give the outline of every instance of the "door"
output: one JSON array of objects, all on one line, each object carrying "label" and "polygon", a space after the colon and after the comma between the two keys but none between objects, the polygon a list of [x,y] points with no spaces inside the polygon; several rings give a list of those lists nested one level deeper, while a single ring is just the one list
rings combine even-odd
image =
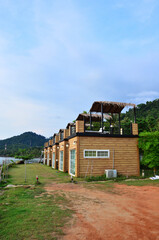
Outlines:
[{"label": "door", "polygon": [[52,162],[52,167],[55,168],[55,153],[53,151]]},{"label": "door", "polygon": [[70,150],[70,163],[69,164],[70,168],[69,171],[70,169],[70,174],[75,176],[75,159],[76,161],[75,156],[75,152],[76,154],[75,150]]},{"label": "door", "polygon": [[63,171],[63,151],[60,151],[60,161],[59,170]]}]

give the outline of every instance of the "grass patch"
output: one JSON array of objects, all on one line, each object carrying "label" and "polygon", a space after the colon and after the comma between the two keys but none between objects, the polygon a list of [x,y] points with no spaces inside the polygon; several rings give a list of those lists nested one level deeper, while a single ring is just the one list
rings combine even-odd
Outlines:
[{"label": "grass patch", "polygon": [[[24,164],[16,165],[18,167],[14,168],[14,167],[9,169],[9,177],[8,182],[14,184],[35,184],[36,179],[36,175],[38,175],[39,179],[39,181],[42,185],[47,184],[54,182],[62,183],[66,183],[70,182],[70,176],[66,173],[61,172],[57,170],[55,170],[48,166],[34,163],[36,164],[27,164],[26,167],[26,183],[25,180],[25,166]],[[77,178],[73,178],[77,181],[81,181],[85,179]]]},{"label": "grass patch", "polygon": [[128,181],[121,181],[117,183],[122,184],[124,184],[130,186],[154,186],[159,187],[159,180],[142,179],[134,180],[135,179],[131,179]]},{"label": "grass patch", "polygon": [[52,195],[47,195],[42,188],[37,187],[33,189],[25,188],[22,187],[18,188],[12,188],[4,191],[0,198],[0,210],[1,214],[0,219],[0,239],[2,240],[19,239],[17,240],[26,239],[56,239],[56,236],[63,234],[61,229],[67,221],[70,216],[71,218],[72,211],[68,209],[62,209],[59,205],[66,204],[67,202],[65,196],[60,196],[55,193]]},{"label": "grass patch", "polygon": [[[8,184],[19,185],[23,185],[23,187],[12,188],[6,189],[2,188],[3,192],[0,196],[0,239],[2,240],[19,239],[17,240],[26,239],[49,239],[57,239],[56,237],[63,234],[62,228],[68,221],[72,214],[72,211],[68,207],[69,203],[64,194],[57,194],[55,191],[53,195],[48,195],[43,188],[45,184],[53,183],[53,181],[60,182],[69,182],[70,178],[67,174],[59,173],[49,167],[38,164],[27,164],[27,180],[25,183],[25,165],[18,165],[9,169],[9,177],[6,183],[2,182],[1,187],[3,187]],[[36,184],[36,175],[38,175],[40,184]],[[26,185],[33,185],[33,187],[29,187]]]}]

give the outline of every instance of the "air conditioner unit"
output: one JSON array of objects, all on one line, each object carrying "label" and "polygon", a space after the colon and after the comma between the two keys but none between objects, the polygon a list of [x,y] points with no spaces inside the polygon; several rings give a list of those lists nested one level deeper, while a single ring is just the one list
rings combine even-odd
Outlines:
[{"label": "air conditioner unit", "polygon": [[116,178],[117,176],[117,170],[111,169],[107,169],[105,170],[106,176],[106,178]]}]

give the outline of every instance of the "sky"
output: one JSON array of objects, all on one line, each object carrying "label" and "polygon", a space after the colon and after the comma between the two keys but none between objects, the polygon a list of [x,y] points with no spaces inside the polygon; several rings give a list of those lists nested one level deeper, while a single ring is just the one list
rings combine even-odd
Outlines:
[{"label": "sky", "polygon": [[129,102],[137,104],[153,100],[159,97],[159,0],[153,0],[42,0],[0,0],[0,107],[1,111],[0,124],[0,140],[17,135],[27,131],[32,131],[45,136],[49,137],[77,118],[78,114],[84,111],[89,111],[94,101],[108,101]]}]

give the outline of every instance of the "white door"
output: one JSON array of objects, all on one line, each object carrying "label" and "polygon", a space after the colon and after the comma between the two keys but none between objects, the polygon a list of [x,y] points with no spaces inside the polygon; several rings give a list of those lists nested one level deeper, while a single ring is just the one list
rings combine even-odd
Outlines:
[{"label": "white door", "polygon": [[63,170],[63,151],[60,151],[60,164],[59,168],[62,172]]},{"label": "white door", "polygon": [[52,167],[55,168],[55,153],[53,151],[52,162]]},{"label": "white door", "polygon": [[74,150],[70,150],[70,164],[69,162],[70,170],[70,174],[75,176],[75,157],[76,151]]}]

